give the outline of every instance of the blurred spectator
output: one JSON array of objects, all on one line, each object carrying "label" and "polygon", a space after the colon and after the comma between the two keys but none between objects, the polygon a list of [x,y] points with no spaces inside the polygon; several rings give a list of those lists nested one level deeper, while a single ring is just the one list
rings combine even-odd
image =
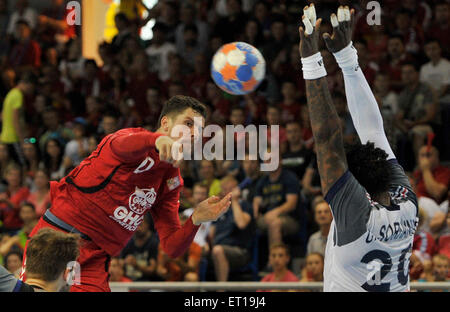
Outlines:
[{"label": "blurred spectator", "polygon": [[198,40],[198,30],[196,24],[191,24],[184,27],[183,39],[183,46],[181,49],[177,49],[177,53],[184,59],[187,65],[189,65],[190,69],[194,69],[195,65],[195,56],[205,51],[205,47],[201,46]]},{"label": "blurred spectator", "polygon": [[261,28],[262,28],[262,32],[265,38],[268,38],[270,35],[270,30],[271,20],[269,4],[265,1],[257,1],[254,6],[253,9],[253,14],[255,18],[258,22]]},{"label": "blurred spectator", "polygon": [[16,24],[15,29],[15,34],[16,42],[12,46],[11,50],[9,54],[8,64],[16,69],[14,70],[20,74],[21,74],[27,71],[31,71],[35,72],[41,65],[41,48],[38,42],[32,39],[32,31],[27,21],[23,20],[19,20]]},{"label": "blurred spectator", "polygon": [[266,62],[271,63],[279,54],[283,50],[290,51],[290,46],[291,44],[286,32],[286,21],[284,17],[280,15],[276,15],[272,21],[270,27],[270,35],[265,44],[262,50],[262,54],[264,55]]},{"label": "blurred spectator", "polygon": [[427,214],[431,219],[436,212],[431,205],[425,204],[421,200],[422,197],[426,197],[434,201],[438,206],[444,201],[447,194],[450,183],[450,169],[440,164],[439,155],[439,151],[432,145],[428,151],[428,146],[425,145],[420,148],[418,156],[418,169],[413,173],[416,180],[416,193],[420,203]]},{"label": "blurred spectator", "polygon": [[[261,282],[298,282],[299,280],[295,274],[290,270],[289,271],[288,265],[290,261],[290,254],[289,247],[284,244],[275,244],[270,246],[269,253],[269,263],[273,270],[273,272],[268,274],[262,278]],[[263,290],[266,291],[271,291],[269,290]]]},{"label": "blurred spectator", "polygon": [[184,3],[180,11],[180,22],[176,28],[175,36],[175,40],[177,51],[183,51],[185,44],[185,28],[189,25],[195,25],[198,33],[198,38],[197,42],[200,50],[204,51],[208,45],[209,29],[209,25],[199,19],[196,11],[195,7],[188,3]]},{"label": "blurred spectator", "polygon": [[47,170],[50,180],[58,181],[63,178],[66,174],[66,168],[63,161],[64,153],[64,146],[62,142],[58,139],[54,138],[51,138],[46,141],[43,152],[43,158],[42,162],[45,169]]},{"label": "blurred spectator", "polygon": [[41,217],[46,211],[46,210],[50,208],[51,204],[50,188],[49,181],[49,177],[45,169],[38,169],[35,173],[34,177],[33,186],[34,186],[29,195],[27,201],[33,204],[35,208],[36,216]]},{"label": "blurred spectator", "polygon": [[131,37],[130,22],[126,15],[126,14],[119,12],[121,13],[116,14],[114,19],[115,21],[115,25],[118,31],[117,35],[112,39],[111,45],[113,53],[116,53],[122,49],[126,40]]},{"label": "blurred spectator", "polygon": [[134,281],[142,281],[155,279],[158,252],[159,240],[156,233],[153,233],[150,228],[151,224],[150,216],[146,215],[138,227],[134,235],[122,251],[120,257],[124,259],[126,274],[126,276],[130,278]]},{"label": "blurred spectator", "polygon": [[87,125],[86,121],[82,118],[79,117],[74,120],[74,125],[72,129],[74,136],[74,138],[68,142],[65,146],[64,155],[64,163],[66,168],[75,167],[79,165],[84,158],[88,156],[88,140],[86,136],[86,129]]},{"label": "blurred spectator", "polygon": [[214,161],[202,160],[200,162],[199,175],[200,181],[205,184],[208,188],[208,197],[214,196],[219,194],[221,191],[221,185],[220,180],[215,177],[215,172],[216,168],[215,163]]},{"label": "blurred spectator", "polygon": [[306,264],[303,270],[302,271],[302,277],[300,281],[303,282],[319,282],[323,281],[324,261],[324,257],[322,254],[318,253],[311,253],[307,255],[306,260]]},{"label": "blurred spectator", "polygon": [[67,21],[68,15],[72,12],[66,8],[66,0],[52,0],[51,6],[43,11],[39,18],[39,31],[41,40],[46,43],[50,45],[57,43],[65,43],[70,39],[76,36],[75,25],[70,25]]},{"label": "blurred spectator", "polygon": [[380,69],[389,76],[391,83],[391,87],[394,91],[399,92],[404,85],[402,79],[402,65],[414,60],[410,54],[406,53],[404,44],[401,36],[391,34],[388,41],[386,57]]},{"label": "blurred spectator", "polygon": [[404,9],[400,9],[395,15],[395,26],[394,35],[398,35],[403,37],[403,41],[405,45],[406,52],[414,54],[419,54],[420,46],[423,45],[424,39],[424,34],[421,25],[417,24],[413,25],[413,14],[410,10]]},{"label": "blurred spectator", "polygon": [[20,204],[27,199],[29,193],[29,189],[23,185],[22,176],[23,178],[21,167],[13,163],[6,168],[5,175],[5,179],[8,184],[7,188],[1,193],[0,206],[0,210],[2,210],[3,220],[3,227],[6,232],[14,233],[19,230],[24,225],[20,217]]},{"label": "blurred spectator", "polygon": [[146,50],[146,52],[150,59],[149,61],[150,65],[149,69],[153,72],[158,73],[158,77],[162,82],[170,78],[169,69],[169,58],[170,54],[174,54],[178,52],[174,44],[166,40],[166,29],[163,23],[156,23],[152,29],[153,33],[153,38],[149,46]]},{"label": "blurred spectator", "polygon": [[429,259],[424,265],[425,269],[420,281],[433,282],[441,282],[448,281],[450,265],[449,259],[446,255],[438,254],[433,257],[431,261]]},{"label": "blurred spectator", "polygon": [[[164,281],[185,281],[192,282],[199,281],[199,276],[198,276],[201,257],[202,255],[202,247],[195,242],[192,242],[187,251],[182,255],[172,260],[163,250],[161,246],[159,246],[156,272]],[[180,223],[184,224],[188,219],[187,215],[180,213]]]},{"label": "blurred spectator", "polygon": [[7,144],[1,143],[0,144],[0,183],[2,183],[6,184],[5,178],[6,168],[11,164],[15,163],[14,158],[10,156],[10,151]]},{"label": "blurred spectator", "polygon": [[47,107],[42,114],[43,124],[45,131],[43,134],[41,134],[38,140],[39,144],[39,148],[44,154],[46,149],[45,148],[47,141],[51,138],[59,140],[63,143],[60,145],[62,145],[70,141],[73,137],[73,132],[69,128],[65,127],[61,121],[57,110],[52,107]]},{"label": "blurred spectator", "polygon": [[210,72],[209,67],[208,60],[205,54],[201,53],[195,55],[193,59],[194,64],[193,68],[194,72],[190,74],[186,77],[186,87],[195,98],[202,99],[206,99],[207,88],[206,86],[208,81],[210,80]]},{"label": "blurred spectator", "polygon": [[102,119],[100,126],[100,129],[102,129],[98,132],[100,133],[104,136],[111,134],[119,130],[119,115],[116,111],[112,110],[109,110],[103,114]]},{"label": "blurred spectator", "polygon": [[109,282],[131,282],[133,281],[129,278],[125,276],[124,264],[124,260],[120,258],[116,257],[112,257],[110,262],[109,269],[108,274],[109,272]]},{"label": "blurred spectator", "polygon": [[14,274],[14,278],[19,278],[22,266],[22,252],[18,251],[10,251],[4,258],[5,267],[10,273]]},{"label": "blurred spectator", "polygon": [[281,116],[281,122],[285,125],[287,122],[299,120],[300,116],[301,106],[297,99],[296,87],[293,81],[286,80],[282,84],[281,88],[282,96],[282,101],[279,105],[282,113]]},{"label": "blurred spectator", "polygon": [[32,231],[37,223],[39,219],[36,213],[35,207],[32,203],[24,201],[20,206],[20,218],[23,222],[23,226],[16,235],[20,238],[20,246],[19,246],[22,251],[25,249],[26,243],[29,238],[29,236]]},{"label": "blurred spectator", "polygon": [[450,28],[450,4],[445,1],[438,1],[435,5],[433,10],[434,16],[431,26],[427,29],[427,37],[436,40],[441,43],[441,45],[445,53],[447,53],[447,57],[450,50],[450,39],[448,35]]},{"label": "blurred spectator", "polygon": [[147,111],[149,112],[144,118],[144,123],[147,124],[156,126],[163,104],[163,95],[159,89],[159,88],[155,87],[151,87],[147,89],[146,95]]},{"label": "blurred spectator", "polygon": [[242,33],[242,37],[240,40],[249,44],[253,46],[258,49],[261,49],[264,45],[265,42],[263,33],[262,28],[258,20],[254,18],[249,18],[246,23],[245,27],[245,31]]},{"label": "blurred spectator", "polygon": [[325,251],[327,239],[333,217],[330,208],[327,203],[322,196],[318,196],[313,200],[312,205],[313,211],[316,224],[319,226],[319,230],[310,236],[307,247],[307,254],[318,253],[325,257]]},{"label": "blurred spectator", "polygon": [[175,38],[176,29],[178,25],[178,3],[175,1],[161,1],[160,5],[157,4],[153,9],[159,9],[159,14],[156,15],[156,22],[164,25],[166,30],[165,29],[166,39],[174,44]]},{"label": "blurred spectator", "polygon": [[28,6],[29,5],[28,0],[18,0],[15,4],[15,9],[11,15],[9,21],[8,29],[7,34],[13,34],[16,28],[16,25],[19,20],[25,20],[31,29],[34,30],[37,25],[38,21],[38,16],[36,11]]},{"label": "blurred spectator", "polygon": [[221,125],[225,125],[227,120],[230,115],[231,104],[229,100],[225,98],[223,93],[215,83],[211,80],[209,80],[206,85],[206,102],[212,107],[214,111],[211,118],[213,123]]},{"label": "blurred spectator", "polygon": [[267,129],[267,141],[269,145],[271,141],[271,126],[278,126],[279,137],[274,139],[279,142],[280,149],[281,153],[285,152],[287,149],[287,139],[286,130],[281,122],[281,112],[280,108],[274,105],[269,105],[267,108],[266,119],[268,128]]},{"label": "blurred spectator", "polygon": [[399,109],[396,118],[396,125],[402,132],[406,139],[406,135],[410,137],[413,145],[414,156],[417,156],[420,148],[423,144],[428,133],[434,132],[432,126],[437,126],[440,122],[440,116],[438,113],[438,103],[430,87],[419,81],[419,72],[416,64],[408,63],[402,66],[402,80],[406,86],[399,95]]},{"label": "blurred spectator", "polygon": [[367,51],[369,54],[368,56],[369,60],[378,64],[382,61],[385,55],[387,48],[389,36],[387,34],[385,25],[382,24],[378,25],[371,25],[371,31],[366,38],[367,44]]},{"label": "blurred spectator", "polygon": [[237,40],[239,35],[243,33],[247,18],[246,14],[242,10],[242,0],[230,0],[226,2],[226,9],[227,15],[220,18],[214,28],[213,32],[222,38],[223,42],[232,42]]},{"label": "blurred spectator", "polygon": [[276,170],[272,171],[261,177],[258,183],[253,201],[253,214],[257,222],[257,226],[263,233],[267,234],[269,246],[273,244],[281,243],[286,236],[292,235],[298,233],[300,226],[299,221],[300,195],[300,185],[296,175],[285,168],[284,170],[280,163]]},{"label": "blurred spectator", "polygon": [[160,82],[156,73],[149,71],[149,58],[147,54],[143,51],[135,51],[132,64],[129,66],[128,75],[130,78],[128,82],[127,91],[129,95],[134,101],[134,109],[138,112],[142,112],[146,113],[146,109],[147,105],[146,100],[146,93],[147,89],[153,87],[157,88],[160,87]]},{"label": "blurred spectator", "polygon": [[26,95],[31,94],[34,90],[34,78],[28,74],[22,76],[17,86],[8,93],[3,103],[2,116],[2,130],[0,137],[1,142],[8,145],[13,158],[18,159],[21,163],[25,163],[22,155],[21,146],[27,134],[27,131],[24,119],[24,100]]},{"label": "blurred spectator", "polygon": [[227,176],[220,181],[221,185],[221,197],[233,191],[231,206],[217,221],[213,222],[210,231],[210,236],[213,243],[211,253],[214,264],[215,275],[217,281],[228,281],[230,272],[235,270],[241,268],[251,260],[250,249],[253,239],[254,231],[253,222],[253,216],[251,206],[248,202],[241,200],[237,180],[231,176]]},{"label": "blurred spectator", "polygon": [[[446,95],[450,95],[450,63],[447,59],[442,57],[442,53],[441,44],[436,40],[431,40],[426,43],[424,47],[425,52],[427,56],[430,61],[422,66],[420,70],[420,82],[426,83],[436,92],[438,99]],[[447,102],[449,102],[447,98]]]},{"label": "blurred spectator", "polygon": [[295,173],[300,181],[303,177],[307,167],[311,160],[313,154],[311,150],[306,147],[302,139],[301,134],[301,127],[297,120],[286,123],[286,133],[288,145],[287,151],[282,154],[282,162],[283,168],[288,169]]},{"label": "blurred spectator", "polygon": [[25,179],[25,184],[29,186],[33,186],[33,180],[35,176],[36,172],[39,168],[41,157],[40,151],[39,151],[36,138],[26,138],[23,143],[22,147],[25,163],[23,167],[24,171]]},{"label": "blurred spectator", "polygon": [[250,204],[253,203],[253,199],[255,195],[258,182],[261,176],[260,165],[259,160],[254,158],[254,160],[250,158],[250,154],[246,153],[245,158],[242,162],[242,167],[245,173],[245,178],[240,182],[239,187],[241,191],[241,196],[243,200],[249,202]]}]

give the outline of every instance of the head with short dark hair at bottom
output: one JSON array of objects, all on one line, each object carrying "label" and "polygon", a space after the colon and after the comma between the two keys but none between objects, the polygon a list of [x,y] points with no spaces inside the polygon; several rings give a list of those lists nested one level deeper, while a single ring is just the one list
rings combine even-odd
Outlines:
[{"label": "head with short dark hair at bottom", "polygon": [[35,235],[29,241],[26,252],[26,267],[27,277],[38,278],[46,282],[52,282],[57,280],[65,271],[69,262],[74,261],[79,257],[79,235],[60,232],[49,228],[43,228]]},{"label": "head with short dark hair at bottom", "polygon": [[391,178],[390,170],[390,166],[387,160],[388,154],[383,150],[379,148],[376,148],[373,142],[369,142],[365,144],[358,143],[346,146],[346,152],[347,162],[349,170],[361,185],[365,188],[372,198],[374,198],[388,191]]}]

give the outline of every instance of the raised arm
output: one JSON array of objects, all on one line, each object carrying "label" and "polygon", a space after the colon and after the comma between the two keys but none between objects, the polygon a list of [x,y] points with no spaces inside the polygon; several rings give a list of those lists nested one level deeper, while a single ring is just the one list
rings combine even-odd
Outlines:
[{"label": "raised arm", "polygon": [[343,143],[343,138],[338,116],[332,101],[326,78],[326,72],[324,68],[323,61],[318,48],[319,40],[319,31],[321,19],[316,21],[314,5],[311,4],[310,8],[305,8],[302,19],[305,26],[305,31],[302,26],[299,28],[300,38],[300,53],[302,57],[303,73],[306,84],[306,90],[308,109],[310,117],[313,135],[315,142],[319,173],[321,178],[321,184],[323,195],[327,194],[330,189],[335,183],[347,170],[347,165]]},{"label": "raised arm", "polygon": [[393,159],[395,156],[389,144],[384,131],[383,120],[376,100],[358,63],[358,58],[356,49],[354,48],[351,40],[355,23],[355,12],[347,7],[340,6],[338,10],[337,15],[333,13],[330,18],[333,28],[333,34],[324,33],[323,35],[327,48],[335,56],[336,60],[343,72],[348,109],[351,115],[354,125],[362,144],[369,142],[374,142],[375,146],[382,149],[389,155],[387,159]]}]

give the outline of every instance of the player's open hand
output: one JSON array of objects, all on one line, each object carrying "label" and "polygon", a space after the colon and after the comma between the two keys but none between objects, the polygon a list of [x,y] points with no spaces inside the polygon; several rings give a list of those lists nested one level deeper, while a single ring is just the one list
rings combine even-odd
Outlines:
[{"label": "player's open hand", "polygon": [[221,199],[217,196],[213,196],[203,201],[197,205],[192,216],[192,220],[195,225],[199,225],[204,222],[215,221],[227,211],[230,206],[231,202],[232,193],[229,193]]},{"label": "player's open hand", "polygon": [[349,45],[351,41],[355,25],[355,13],[354,8],[350,10],[348,6],[340,6],[337,11],[337,15],[333,13],[330,17],[330,20],[333,27],[333,32],[331,36],[327,33],[323,33],[323,38],[329,51],[335,53],[343,49]]},{"label": "player's open hand", "polygon": [[320,18],[316,20],[316,13],[315,9],[314,4],[310,4],[310,7],[306,6],[303,12],[302,21],[305,27],[299,27],[300,41],[299,49],[301,57],[304,58],[316,54],[319,50],[319,41],[320,25],[322,20]]},{"label": "player's open hand", "polygon": [[168,162],[177,168],[181,165],[183,153],[182,144],[175,141],[171,138],[167,136],[161,136],[156,139],[155,144],[156,148],[159,152],[160,161]]}]

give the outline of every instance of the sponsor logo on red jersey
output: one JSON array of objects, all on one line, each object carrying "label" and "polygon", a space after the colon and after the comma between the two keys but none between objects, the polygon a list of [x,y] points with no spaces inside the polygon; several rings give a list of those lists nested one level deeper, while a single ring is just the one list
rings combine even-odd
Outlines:
[{"label": "sponsor logo on red jersey", "polygon": [[113,216],[109,216],[126,229],[130,231],[135,231],[140,224],[144,218],[144,214],[146,210],[151,208],[155,201],[157,195],[154,188],[148,189],[141,189],[136,187],[134,192],[129,198],[129,208],[122,206],[117,207],[114,211]]}]

